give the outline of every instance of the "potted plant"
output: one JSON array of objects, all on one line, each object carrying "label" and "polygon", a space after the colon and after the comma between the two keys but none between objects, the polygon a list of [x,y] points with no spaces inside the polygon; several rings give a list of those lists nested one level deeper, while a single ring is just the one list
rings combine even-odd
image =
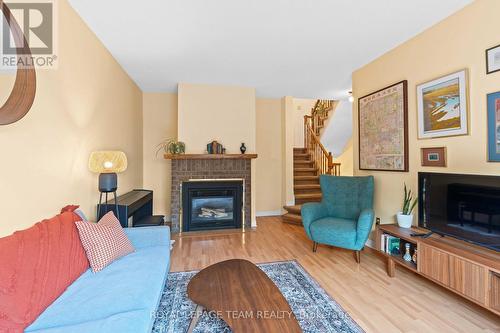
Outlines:
[{"label": "potted plant", "polygon": [[405,183],[404,188],[404,197],[402,211],[397,214],[397,221],[399,226],[403,228],[411,228],[413,220],[413,215],[412,213],[416,205],[417,201],[417,197],[413,199],[413,195],[411,190],[408,191]]},{"label": "potted plant", "polygon": [[164,153],[175,154],[184,154],[185,152],[185,143],[174,139],[166,139],[156,146],[156,157],[160,151],[164,151]]}]

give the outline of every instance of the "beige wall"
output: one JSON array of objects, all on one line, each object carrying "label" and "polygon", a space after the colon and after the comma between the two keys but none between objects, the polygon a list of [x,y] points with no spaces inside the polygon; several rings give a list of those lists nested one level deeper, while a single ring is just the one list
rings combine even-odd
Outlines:
[{"label": "beige wall", "polygon": [[[226,147],[226,153],[240,153],[239,147],[244,142],[247,148],[247,153],[256,153],[256,109],[255,88],[180,83],[178,87],[178,138],[186,144],[186,153],[206,153],[206,144],[215,139]],[[252,160],[251,188],[252,188],[251,218],[252,226],[256,226],[256,161]]]},{"label": "beige wall", "polygon": [[246,143],[248,153],[255,153],[256,141],[255,89],[230,86],[222,86],[180,83],[178,89],[179,98],[178,107],[178,135],[180,140],[186,142],[186,152],[191,153],[206,153],[206,144],[214,139],[225,146],[228,153],[240,153],[239,149],[242,142]]},{"label": "beige wall", "polygon": [[[95,205],[98,200],[97,177],[87,169],[89,153],[94,150],[105,149],[123,150],[127,155],[129,163],[128,170],[119,176],[119,193],[142,186],[142,93],[65,0],[59,2],[59,68],[55,70],[37,70],[37,94],[33,107],[26,117],[14,124],[0,127],[0,149],[1,155],[0,178],[0,237],[17,230],[28,227],[38,220],[55,215],[64,206],[71,203],[80,204],[90,217],[95,215]],[[0,101],[5,101],[12,87],[13,75],[0,75]]]},{"label": "beige wall", "polygon": [[293,104],[293,97],[287,96],[281,99],[281,109],[282,143],[282,156],[283,160],[281,178],[282,176],[282,188],[281,193],[283,206],[288,205],[294,205],[295,201],[294,192],[294,172],[293,157],[294,135],[294,116],[295,116]]},{"label": "beige wall", "polygon": [[[500,73],[486,75],[485,62],[485,50],[500,43],[500,21],[497,16],[500,11],[500,0],[478,0],[450,17],[353,73],[353,92],[357,98],[402,80],[408,80],[409,106],[409,173],[383,172],[367,172],[358,170],[358,133],[357,106],[354,102],[354,156],[355,174],[360,175],[371,174],[375,176],[375,204],[376,214],[382,218],[382,223],[393,222],[395,213],[400,209],[404,181],[413,189],[417,188],[417,171],[430,171],[500,175],[500,164],[487,163],[487,141],[486,94],[500,90]],[[417,140],[416,85],[467,67],[469,74],[469,99],[470,134],[466,136],[421,140]],[[420,147],[446,146],[448,153],[448,168],[424,168],[420,166]]]},{"label": "beige wall", "polygon": [[314,106],[317,100],[313,99],[306,99],[294,98],[293,101],[294,114],[293,118],[294,142],[294,147],[303,148],[304,146],[304,115],[311,115],[311,110]]},{"label": "beige wall", "polygon": [[177,139],[177,94],[165,93],[143,93],[143,150],[144,154],[143,167],[144,173],[143,178],[144,184],[144,188],[154,190],[154,210],[155,214],[165,215],[170,221],[171,183],[171,161],[163,159],[163,150],[156,154],[158,144],[167,139]]},{"label": "beige wall", "polygon": [[257,182],[256,205],[257,215],[277,215],[281,214],[281,194],[282,180],[281,176],[283,159],[282,154],[281,102],[281,99],[257,99],[256,103],[257,135],[257,148],[258,158],[256,161],[257,171],[256,169]]},{"label": "beige wall", "polygon": [[[177,94],[159,93],[153,94],[145,93],[143,99],[144,165],[144,188],[153,189],[155,193],[155,213],[170,216],[170,197],[171,175],[170,162],[155,156],[155,146],[164,139],[177,137]],[[255,178],[256,184],[256,215],[272,215],[281,213],[281,170],[282,166],[281,143],[281,99],[256,99],[256,152],[259,156],[255,163],[256,174]]]},{"label": "beige wall", "polygon": [[338,157],[334,159],[335,164],[336,163],[341,163],[341,168],[340,175],[343,176],[353,176],[354,172],[353,157],[354,153],[353,146],[353,139],[351,139],[344,148],[344,150],[342,154]]}]

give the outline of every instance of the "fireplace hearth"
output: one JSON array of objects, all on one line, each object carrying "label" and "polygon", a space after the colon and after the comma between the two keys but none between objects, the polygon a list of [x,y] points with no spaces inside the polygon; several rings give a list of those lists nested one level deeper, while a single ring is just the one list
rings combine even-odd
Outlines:
[{"label": "fireplace hearth", "polygon": [[193,231],[221,229],[242,228],[244,200],[244,181],[241,179],[222,179],[218,180],[191,180],[182,182],[181,188],[182,196],[182,213],[181,220],[182,224],[180,229],[184,232]]}]

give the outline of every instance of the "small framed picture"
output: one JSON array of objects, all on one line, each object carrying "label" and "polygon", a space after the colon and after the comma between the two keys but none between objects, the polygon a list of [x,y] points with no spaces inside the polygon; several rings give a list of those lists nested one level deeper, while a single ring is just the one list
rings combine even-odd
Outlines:
[{"label": "small framed picture", "polygon": [[446,147],[433,147],[431,148],[421,148],[421,152],[422,166],[435,167],[446,167]]},{"label": "small framed picture", "polygon": [[488,162],[500,162],[500,92],[496,92],[487,95],[488,132]]},{"label": "small framed picture", "polygon": [[444,76],[422,84],[417,86],[418,126],[418,139],[463,135],[468,135],[468,107],[467,84],[467,70],[461,70],[461,71]]},{"label": "small framed picture", "polygon": [[486,50],[486,58],[487,74],[489,74],[500,71],[500,45],[498,45],[493,47]]}]

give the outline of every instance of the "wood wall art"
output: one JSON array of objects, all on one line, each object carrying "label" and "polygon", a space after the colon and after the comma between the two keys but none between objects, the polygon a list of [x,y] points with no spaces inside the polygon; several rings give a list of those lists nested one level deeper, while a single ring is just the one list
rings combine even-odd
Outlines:
[{"label": "wood wall art", "polygon": [[422,166],[431,167],[446,167],[446,147],[433,147],[431,148],[421,148],[421,152]]},{"label": "wood wall art", "polygon": [[0,125],[5,125],[13,123],[24,117],[29,111],[33,104],[36,92],[36,76],[35,69],[31,60],[31,51],[23,33],[8,7],[2,0],[0,0],[0,7],[14,39],[17,50],[17,60],[27,65],[22,66],[18,65],[17,69],[15,82],[12,91],[4,104],[0,109]]},{"label": "wood wall art", "polygon": [[467,70],[461,70],[461,71],[444,76],[422,84],[417,86],[418,126],[419,139],[452,136],[468,134],[468,111],[467,88]]},{"label": "wood wall art", "polygon": [[408,172],[408,112],[407,89],[407,81],[402,81],[365,96],[358,100],[359,133],[359,169],[364,170],[393,171]]}]

